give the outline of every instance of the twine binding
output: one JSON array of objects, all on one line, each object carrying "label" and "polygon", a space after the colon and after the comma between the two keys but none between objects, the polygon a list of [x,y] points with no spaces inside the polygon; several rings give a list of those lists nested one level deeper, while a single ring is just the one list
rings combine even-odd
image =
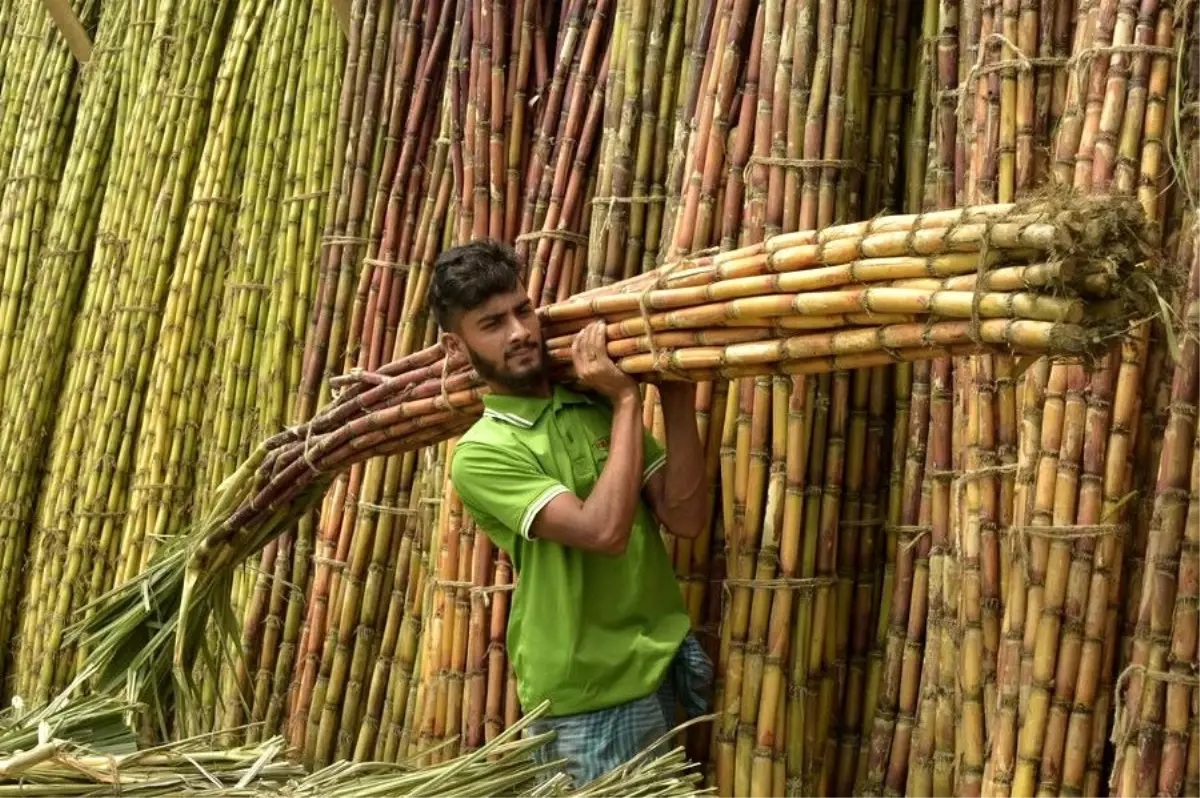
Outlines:
[{"label": "twine binding", "polygon": [[836,168],[859,171],[864,171],[864,165],[860,160],[846,159],[825,159],[815,158],[811,159],[753,155],[747,161],[746,171],[753,165],[778,166],[787,169],[828,168]]},{"label": "twine binding", "polygon": [[445,580],[434,578],[433,583],[434,589],[443,588],[454,590],[464,589],[469,590],[479,586],[470,581],[452,580]]},{"label": "twine binding", "polygon": [[416,515],[417,511],[409,508],[377,504],[360,500],[356,503],[357,509],[376,513],[381,515],[402,516],[409,516]]},{"label": "twine binding", "polygon": [[484,585],[473,586],[471,589],[472,596],[479,596],[485,607],[489,607],[491,603],[493,594],[498,593],[506,593],[515,592],[517,585],[514,583],[502,584],[483,586]]},{"label": "twine binding", "polygon": [[[967,94],[973,89],[973,85],[982,77],[995,72],[1010,69],[1028,73],[1036,68],[1070,68],[1072,60],[1064,57],[1029,57],[1014,43],[1001,33],[993,33],[979,44],[979,54],[975,64],[971,68],[958,88],[940,93],[944,98],[957,95],[956,116],[960,125],[964,124],[963,119]],[[993,44],[1002,44],[1011,50],[1015,57],[986,64],[988,46]]]},{"label": "twine binding", "polygon": [[407,273],[417,268],[419,268],[420,264],[407,264],[393,261],[371,258],[364,258],[362,262],[365,266],[387,269],[400,273]]},{"label": "twine binding", "polygon": [[216,196],[209,196],[205,197],[195,197],[190,200],[190,205],[222,205],[230,207],[236,207],[239,203],[239,199]]},{"label": "twine binding", "polygon": [[269,291],[270,287],[268,284],[251,282],[235,282],[227,284],[227,288],[231,291]]},{"label": "twine binding", "polygon": [[661,351],[657,344],[651,318],[649,300],[652,292],[661,288],[665,287],[670,277],[687,260],[679,260],[657,271],[655,277],[638,296],[639,313],[645,328],[645,335],[655,369],[660,370],[669,375],[679,376],[680,372],[673,362],[672,357],[668,355],[666,363],[660,367],[660,357]]},{"label": "twine binding", "polygon": [[322,473],[320,468],[315,464],[311,458],[311,452],[310,445],[313,432],[313,428],[310,423],[307,428],[302,450],[302,456],[308,466],[315,476]]},{"label": "twine binding", "polygon": [[602,204],[610,205],[619,204],[654,204],[664,202],[667,200],[666,195],[656,194],[654,195],[624,196],[600,196],[592,198],[591,202],[593,205]]},{"label": "twine binding", "polygon": [[900,547],[900,551],[907,553],[917,546],[922,538],[932,534],[932,525],[927,524],[921,525],[894,525],[886,524],[883,529],[885,533],[894,533],[899,537],[904,537],[909,538]]},{"label": "twine binding", "polygon": [[280,204],[289,204],[295,202],[301,202],[312,199],[316,199],[325,197],[329,194],[327,190],[318,191],[296,194],[287,197],[280,200]]},{"label": "twine binding", "polygon": [[1035,537],[1063,541],[1075,541],[1112,535],[1123,536],[1128,526],[1124,524],[1092,524],[1088,525],[1074,525],[1042,526],[1020,525],[1010,526],[1002,532],[1010,534],[1013,546],[1017,557],[1022,563],[1026,579],[1030,578],[1031,553],[1029,549],[1029,537]]},{"label": "twine binding", "polygon": [[368,238],[359,236],[335,235],[322,237],[321,244],[324,247],[337,246],[346,246],[360,244],[366,244],[370,242]]},{"label": "twine binding", "polygon": [[553,229],[551,230],[533,231],[519,235],[513,243],[520,243],[537,241],[544,238],[554,240],[558,240],[581,247],[589,245],[589,237],[561,229]]},{"label": "twine binding", "polygon": [[19,182],[32,181],[39,181],[49,183],[55,183],[59,182],[57,177],[43,175],[39,173],[27,173],[20,175],[12,176],[4,180],[5,185]]},{"label": "twine binding", "polygon": [[839,580],[835,577],[816,577],[812,578],[741,579],[737,578],[728,578],[720,581],[722,586],[723,602],[731,601],[733,588],[749,588],[757,590],[775,590],[794,591],[804,594],[810,594],[815,590],[836,585]]},{"label": "twine binding", "polygon": [[884,519],[877,518],[871,519],[847,520],[839,520],[839,527],[848,529],[857,528],[866,528],[884,525]]},{"label": "twine binding", "polygon": [[[1126,693],[1133,675],[1140,675],[1143,679],[1181,686],[1196,688],[1200,687],[1200,676],[1151,669],[1141,664],[1133,663],[1126,667],[1115,682],[1113,698],[1114,710],[1114,723],[1110,740],[1118,749],[1126,747],[1137,731],[1133,718],[1127,718]],[[1111,789],[1115,786],[1117,774],[1115,767],[1111,773],[1109,785]]]}]

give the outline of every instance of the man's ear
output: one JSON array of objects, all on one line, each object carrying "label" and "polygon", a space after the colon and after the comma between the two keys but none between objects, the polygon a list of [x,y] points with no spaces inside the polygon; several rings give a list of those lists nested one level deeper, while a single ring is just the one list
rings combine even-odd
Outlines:
[{"label": "man's ear", "polygon": [[441,335],[441,343],[448,356],[461,356],[466,354],[466,347],[460,336],[453,332],[443,331]]}]

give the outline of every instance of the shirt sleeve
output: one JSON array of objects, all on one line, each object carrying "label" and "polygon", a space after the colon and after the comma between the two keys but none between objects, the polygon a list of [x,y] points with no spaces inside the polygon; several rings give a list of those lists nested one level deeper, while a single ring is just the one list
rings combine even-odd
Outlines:
[{"label": "shirt sleeve", "polygon": [[459,445],[455,450],[451,470],[451,480],[466,509],[485,530],[501,537],[517,535],[529,540],[533,522],[539,512],[558,495],[571,492],[561,482],[548,475],[528,453],[519,447],[504,448],[472,442]]}]

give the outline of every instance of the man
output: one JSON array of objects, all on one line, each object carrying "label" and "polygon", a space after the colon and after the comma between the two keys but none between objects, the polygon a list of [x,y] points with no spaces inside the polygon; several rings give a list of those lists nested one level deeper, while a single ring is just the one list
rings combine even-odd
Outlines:
[{"label": "man", "polygon": [[666,452],[643,430],[641,398],[637,384],[615,366],[607,354],[605,324],[597,322],[578,334],[571,353],[582,393],[551,383],[539,320],[526,294],[515,257],[509,248],[490,242],[477,242],[443,252],[436,264],[430,300],[448,352],[466,355],[489,389],[483,417],[458,441],[450,470],[455,489],[475,521],[512,560],[519,576],[508,627],[508,650],[517,677],[519,700],[526,710],[549,700],[548,716],[533,726],[533,733],[554,729],[557,738],[539,753],[543,761],[568,759],[568,771],[580,785],[614,769],[662,738],[676,723],[677,702],[683,701],[691,717],[703,713],[713,667],[689,631],[689,619],[658,529],[660,523],[676,536],[696,538],[707,522],[709,501],[694,414],[694,385],[665,383],[660,392],[666,427]]}]

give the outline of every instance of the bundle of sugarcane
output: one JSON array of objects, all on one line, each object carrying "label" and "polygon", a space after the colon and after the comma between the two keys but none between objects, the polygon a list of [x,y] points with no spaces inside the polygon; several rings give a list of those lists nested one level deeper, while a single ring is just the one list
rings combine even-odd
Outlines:
[{"label": "bundle of sugarcane", "polygon": [[[808,379],[803,375],[700,385],[696,421],[705,439],[708,475],[721,505],[711,532],[695,542],[667,539],[697,630],[707,632],[720,620],[720,639],[709,638],[717,672],[715,706],[725,711],[713,730],[712,781],[723,795],[816,791],[822,765],[830,790],[847,791],[864,705],[870,706],[867,670],[875,600],[888,573],[877,561],[884,451],[855,447],[857,441],[882,444],[883,410],[893,378],[885,366],[861,374]],[[690,146],[676,152],[668,200],[676,251],[753,245],[766,235],[813,229],[818,223],[845,222],[900,206],[903,141],[923,135],[918,125],[903,126],[902,104],[912,83],[919,32],[907,3],[782,3],[721,5],[711,28],[698,31],[694,92],[703,90],[703,103],[681,116],[680,138]],[[896,404],[903,406],[909,365],[895,366]],[[837,589],[815,595],[810,579],[831,579],[836,570]],[[911,119],[920,120],[924,101],[918,97]],[[921,185],[915,161],[907,181]],[[702,738],[694,753],[707,759]]]},{"label": "bundle of sugarcane", "polygon": [[[21,391],[38,393],[59,378],[69,340],[73,353],[41,505],[41,521],[29,556],[19,659],[11,691],[39,704],[74,679],[76,651],[45,658],[44,652],[58,649],[67,620],[93,597],[137,574],[159,540],[179,533],[204,495],[192,497],[200,436],[233,448],[227,459],[239,462],[242,442],[282,427],[282,399],[298,381],[298,340],[306,329],[318,217],[323,213],[332,123],[329,89],[337,78],[339,47],[331,10],[323,5],[311,23],[294,9],[249,4],[210,13],[117,4],[106,8],[93,58],[84,73],[85,100],[67,175],[74,189],[63,194],[49,231],[59,250],[48,263],[67,263],[38,275],[31,318],[54,334],[30,337],[17,362]],[[4,494],[12,509],[3,519],[17,563],[36,492],[54,404],[6,405],[3,443],[7,452]],[[261,398],[240,378],[212,388],[221,402],[203,403],[209,372],[232,359],[240,374],[253,374],[240,358],[257,364],[266,352],[283,362],[266,374]],[[171,163],[170,181],[132,142],[149,139],[151,128],[162,130],[163,163]],[[234,296],[226,313],[251,330],[213,346],[220,329],[233,330],[234,320],[219,325],[225,285]],[[141,354],[130,354],[108,334],[130,317]],[[113,119],[119,130],[107,182],[102,169]],[[147,271],[130,264],[130,241],[145,244]],[[303,84],[297,51],[305,42],[314,45]],[[262,406],[264,426],[240,429],[246,407],[255,417]],[[194,144],[200,149],[194,184],[186,149]],[[272,305],[270,328],[258,302],[269,291]],[[74,484],[85,473],[95,493],[81,493]],[[229,410],[201,420],[201,408]],[[165,47],[177,30],[184,46]],[[218,475],[229,464],[209,457]],[[305,125],[292,132],[293,112]],[[145,406],[134,397],[150,388]],[[255,301],[235,307],[249,293]]]},{"label": "bundle of sugarcane", "polygon": [[[358,293],[335,301],[350,324],[330,330],[347,348],[329,373],[356,368],[369,370],[433,344],[436,334],[423,303],[435,254],[446,242],[483,234],[509,239],[530,256],[530,291],[544,273],[546,290],[564,295],[575,291],[587,274],[573,265],[581,240],[567,229],[585,218],[589,158],[596,143],[603,90],[606,5],[525,3],[484,5],[456,4],[391,10],[364,2],[361,14],[405,14],[397,33],[379,49],[398,90],[380,101],[379,115],[388,119],[388,136],[367,129],[362,136],[383,160],[364,258],[356,262]],[[417,740],[433,749],[432,762],[479,746],[519,715],[503,647],[504,596],[466,606],[468,577],[482,587],[504,580],[511,567],[453,508],[453,497],[439,527],[437,510],[446,450],[443,444],[423,456],[414,451],[359,463],[336,479],[322,505],[303,626],[286,623],[280,657],[297,645],[301,652],[291,675],[276,682],[293,686],[286,710],[288,735],[314,765],[339,757],[394,760],[406,756]],[[493,628],[492,643],[455,648],[450,639],[467,626]],[[557,26],[558,49],[552,79],[545,58]],[[444,84],[443,99],[436,114],[427,113],[428,97]],[[419,669],[418,660],[436,645],[437,665]],[[528,103],[545,88],[545,102]],[[402,150],[389,149],[404,134]]]},{"label": "bundle of sugarcane", "polygon": [[[1174,205],[1164,221],[1164,236],[1174,244],[1178,268],[1191,263],[1174,327],[1169,326],[1147,355],[1144,415],[1139,462],[1157,464],[1157,469],[1143,476],[1143,512],[1130,514],[1130,534],[1126,535],[1124,554],[1129,561],[1124,601],[1124,634],[1116,663],[1106,675],[1117,673],[1112,699],[1116,708],[1111,737],[1115,752],[1108,784],[1113,795],[1188,795],[1200,788],[1200,717],[1196,701],[1200,659],[1196,644],[1198,494],[1200,490],[1195,442],[1189,459],[1189,439],[1195,439],[1197,309],[1196,188],[1200,174],[1200,146],[1197,142],[1197,98],[1200,94],[1200,31],[1186,20],[1186,9],[1174,32],[1188,68],[1179,70],[1177,136],[1172,162],[1177,182]],[[1106,634],[1116,636],[1121,621],[1118,603],[1113,603],[1106,617]]]},{"label": "bundle of sugarcane", "polygon": [[[1144,392],[1150,324],[1140,324],[1100,361],[1100,368],[1088,374],[1078,361],[1039,362],[1026,375],[1025,406],[1040,411],[1026,416],[1011,513],[1009,569],[1005,582],[994,719],[985,730],[991,749],[980,786],[989,795],[1032,795],[1035,791],[1097,794],[1105,778],[1109,709],[1117,647],[1116,615],[1125,590],[1122,581],[1128,493],[1149,483],[1152,463],[1126,466],[1137,436],[1147,434],[1134,424]],[[1175,74],[1174,7],[1155,4],[1137,15],[1112,3],[1080,9],[1051,170],[1057,182],[1085,191],[1135,194],[1143,207],[1156,243],[1160,240],[1175,178],[1167,167],[1171,128],[1168,115]],[[1171,280],[1164,281],[1163,307],[1171,296]],[[1174,324],[1168,312],[1161,322]]]},{"label": "bundle of sugarcane", "polygon": [[[8,11],[14,16],[9,37],[16,44],[6,56],[13,60],[3,82],[3,118],[0,122],[0,174],[5,178],[0,198],[0,244],[3,248],[3,277],[6,290],[0,306],[0,399],[7,397],[7,383],[21,342],[21,333],[28,310],[30,279],[42,250],[44,227],[41,220],[56,205],[68,151],[68,137],[77,112],[80,92],[79,67],[66,44],[54,34],[54,26],[42,7],[35,3],[19,3]],[[84,25],[94,25],[99,20],[99,2],[80,2],[75,10]]]},{"label": "bundle of sugarcane", "polygon": [[[287,628],[286,645],[298,645],[299,653],[291,675],[277,675],[281,687],[292,685],[285,707],[287,735],[310,763],[321,765],[337,759],[374,759],[387,735],[382,728],[400,672],[386,666],[411,656],[402,641],[401,614],[415,568],[410,567],[411,551],[422,549],[419,524],[395,510],[418,485],[418,455],[379,459],[340,475],[325,500],[317,527],[311,591],[304,604],[303,624]],[[336,369],[375,368],[382,362],[425,345],[432,335],[422,301],[429,280],[433,255],[453,219],[452,185],[455,158],[464,156],[452,136],[453,101],[433,102],[439,87],[456,85],[459,76],[449,58],[463,42],[453,3],[377,9],[382,14],[392,13],[398,36],[380,40],[374,55],[387,64],[393,93],[376,100],[387,128],[364,129],[359,150],[383,159],[365,229],[364,258],[350,262],[357,270],[357,291],[347,296],[349,323],[341,333],[347,343]],[[373,633],[382,635],[382,650],[375,649]]]},{"label": "bundle of sugarcane", "polygon": [[[340,371],[351,356],[347,348],[351,302],[366,297],[371,275],[357,279],[366,246],[377,238],[364,236],[364,227],[383,210],[388,188],[375,165],[394,168],[401,138],[400,121],[390,114],[387,129],[378,124],[385,86],[394,88],[404,97],[411,82],[412,52],[403,59],[388,56],[390,45],[411,42],[416,33],[401,9],[393,18],[392,9],[354,3],[337,110],[332,130],[325,126],[333,162],[327,173],[330,180],[310,184],[313,190],[326,192],[324,227],[315,261],[317,282],[308,313],[307,329],[297,370],[288,375],[288,390],[296,389],[285,419],[295,423],[308,419],[327,392],[326,378]],[[195,713],[195,722],[220,724],[226,713],[248,711],[251,722],[246,736],[253,741],[279,732],[297,690],[298,669],[308,663],[301,628],[313,606],[305,598],[313,586],[314,550],[317,546],[315,516],[303,516],[262,553],[259,570],[253,575],[253,595],[242,618],[242,657],[223,655],[216,659],[227,689],[205,701],[203,713]],[[307,253],[316,230],[307,215],[301,228]],[[399,69],[397,81],[382,80],[388,63]],[[226,461],[213,477],[226,476],[237,458]],[[248,688],[249,668],[256,662],[252,696]],[[219,485],[209,489],[210,501],[219,499]],[[361,327],[362,302],[353,317]],[[244,438],[237,444],[242,454],[250,439]],[[397,264],[379,262],[385,272]],[[328,93],[328,86],[314,91]]]},{"label": "bundle of sugarcane", "polygon": [[[649,379],[820,372],[860,363],[871,365],[984,346],[1085,355],[1140,309],[1135,286],[1147,278],[1138,268],[1154,255],[1140,243],[1137,205],[1112,201],[1083,202],[1067,199],[1021,206],[991,206],[915,216],[881,217],[871,222],[828,228],[820,233],[776,237],[764,245],[701,261],[672,264],[650,279],[636,279],[544,309],[551,360],[563,363],[572,332],[592,317],[608,321],[610,353],[626,372]],[[210,512],[185,542],[164,550],[143,575],[98,601],[71,637],[94,652],[80,678],[100,672],[103,686],[132,679],[148,687],[161,687],[170,667],[169,638],[175,637],[175,666],[186,685],[210,602],[224,603],[223,591],[238,564],[271,540],[321,496],[334,473],[371,456],[406,451],[450,437],[471,424],[483,388],[471,370],[433,347],[369,372],[354,372],[334,382],[340,396],[309,423],[269,438],[225,481]]]},{"label": "bundle of sugarcane", "polygon": [[[4,288],[0,308],[0,409],[11,419],[47,402],[28,402],[28,385],[20,379],[29,363],[42,363],[38,357],[25,358],[26,348],[35,349],[46,339],[40,314],[45,312],[44,291],[60,269],[77,275],[82,264],[76,251],[94,235],[94,201],[105,156],[112,113],[109,103],[115,83],[113,54],[101,51],[86,83],[67,45],[58,37],[44,8],[39,3],[9,2],[0,11],[4,65],[0,87],[0,273]],[[0,594],[4,599],[0,620],[0,638],[7,642],[15,622],[14,613],[25,539],[23,530],[6,529],[0,549]],[[27,512],[32,496],[13,492],[18,467],[11,456],[5,462],[7,482],[3,498],[6,516]],[[107,47],[125,14],[123,3],[107,9],[100,29]],[[76,11],[85,24],[96,25],[101,19],[99,2],[76,3]],[[85,143],[70,139],[74,125],[96,136]],[[7,644],[0,659],[0,674],[10,667]],[[22,422],[4,425],[5,434],[15,435]]]},{"label": "bundle of sugarcane", "polygon": [[[182,225],[181,212],[195,173],[195,159],[220,50],[211,44],[225,37],[230,9],[196,4],[160,13],[153,27],[142,23],[126,28],[131,85],[126,100],[133,106],[123,131],[130,141],[153,141],[155,148],[122,147],[110,167],[112,191],[106,193],[87,282],[75,327],[46,473],[37,496],[36,551],[25,602],[36,606],[23,612],[22,647],[27,695],[45,697],[70,680],[78,652],[58,648],[71,612],[111,586],[117,562],[130,463],[129,452],[160,321],[159,316]],[[31,505],[4,522],[18,540],[30,521]]]},{"label": "bundle of sugarcane", "polygon": [[[1102,631],[1085,631],[1083,667],[1079,661],[1079,615],[1063,623],[1061,644],[1044,642],[1035,684],[1053,684],[1054,699],[1044,749],[1032,752],[1045,714],[1027,713],[1031,668],[1007,671],[1008,694],[998,687],[997,662],[1014,573],[1030,577],[1019,552],[1040,549],[1049,533],[1025,530],[1017,497],[1039,454],[1042,406],[1051,365],[1043,361],[1027,367],[1027,402],[1014,387],[1014,362],[1005,355],[982,355],[918,368],[923,404],[911,417],[915,457],[894,487],[910,510],[899,529],[915,541],[901,549],[890,644],[883,665],[885,680],[862,792],[978,793],[989,748],[994,763],[1013,754],[996,730],[1019,719],[1029,726],[1022,768],[1042,771],[1041,790],[1084,789],[1078,767],[1103,767],[1103,719],[1108,692]],[[935,94],[923,200],[927,207],[1018,199],[1057,169],[1059,181],[1084,190],[1138,192],[1156,239],[1171,176],[1162,166],[1169,126],[1171,22],[1153,10],[1140,19],[1135,44],[1133,18],[1125,8],[1111,44],[1118,4],[1083,5],[1073,58],[1068,59],[1075,22],[1072,5],[926,4],[924,24]],[[1061,483],[1064,516],[1071,491],[1078,491],[1081,535],[1104,495],[1102,530],[1096,538],[1091,601],[1116,607],[1119,580],[1105,531],[1119,525],[1127,487],[1153,468],[1154,458],[1142,457],[1127,471],[1141,386],[1143,341],[1151,324],[1134,326],[1131,341],[1143,337],[1141,348],[1128,344],[1115,395],[1116,362],[1103,357],[1099,376],[1075,393],[1071,425],[1058,429],[1070,437],[1085,429],[1092,470],[1079,483]],[[1081,538],[1071,561],[1071,591],[1063,611],[1075,614],[1093,549]],[[1047,158],[1048,135],[1061,118],[1063,135],[1057,159]],[[1113,82],[1087,83],[1095,64],[1112,62]],[[1042,595],[1046,570],[1019,587]],[[1070,725],[1069,770],[1060,768],[1068,716]],[[1059,456],[1056,439],[1045,439],[1047,456]],[[1104,464],[1104,437],[1116,451]],[[1014,632],[1008,642],[1019,652],[1022,636]],[[1085,110],[1079,91],[1090,92]]]},{"label": "bundle of sugarcane", "polygon": [[[127,560],[127,573],[137,573],[152,554],[148,529],[177,535],[192,517],[201,517],[221,480],[232,471],[259,438],[283,428],[291,416],[294,391],[299,384],[303,343],[316,284],[319,225],[327,209],[332,154],[335,96],[332,92],[341,69],[341,36],[331,7],[271,4],[254,70],[274,80],[260,80],[255,87],[246,166],[223,285],[218,276],[208,300],[210,324],[196,342],[201,351],[214,340],[217,348],[207,371],[202,367],[184,396],[196,409],[209,396],[198,433],[193,410],[164,424],[171,433],[170,457],[147,458],[149,483],[161,479],[193,493],[190,514],[173,507],[141,507],[145,529],[129,528],[125,537],[147,540],[139,561]],[[244,724],[243,701],[221,700],[237,691],[249,695],[252,678],[259,682],[257,647],[242,645],[245,656],[237,666],[204,670],[204,698],[199,714],[179,721],[197,732],[217,726],[233,729]],[[268,592],[262,573],[247,571],[237,577],[233,599],[235,612],[248,618],[261,617]],[[193,481],[192,464],[198,448],[201,460]]]}]

